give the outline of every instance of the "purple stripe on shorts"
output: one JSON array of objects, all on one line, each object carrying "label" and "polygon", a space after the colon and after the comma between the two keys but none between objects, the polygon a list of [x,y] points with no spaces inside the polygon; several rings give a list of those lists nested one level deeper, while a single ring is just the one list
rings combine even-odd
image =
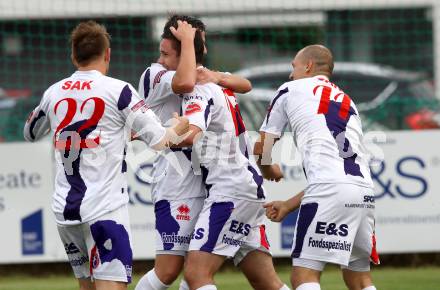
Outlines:
[{"label": "purple stripe on shorts", "polygon": [[301,205],[298,218],[297,226],[295,230],[296,241],[294,250],[292,252],[291,256],[294,258],[299,258],[302,250],[305,237],[307,231],[317,212],[318,207],[318,203],[309,203]]},{"label": "purple stripe on shorts", "polygon": [[206,243],[200,248],[200,251],[208,252],[212,252],[216,244],[220,234],[224,226],[230,217],[234,208],[233,202],[216,202],[211,205],[209,220],[209,228],[208,239]]},{"label": "purple stripe on shorts", "polygon": [[98,249],[100,262],[97,266],[100,264],[109,263],[115,260],[119,260],[123,265],[125,269],[127,277],[127,282],[131,283],[132,260],[133,256],[128,233],[123,224],[119,224],[112,220],[100,220],[91,225],[90,229],[97,248]]},{"label": "purple stripe on shorts", "polygon": [[165,242],[163,238],[170,238],[170,241],[172,241],[172,235],[177,235],[180,229],[180,225],[171,214],[171,207],[169,201],[165,200],[161,200],[155,203],[155,205],[156,230],[157,230],[162,238],[163,246],[164,250],[171,250],[174,246],[174,242]]}]

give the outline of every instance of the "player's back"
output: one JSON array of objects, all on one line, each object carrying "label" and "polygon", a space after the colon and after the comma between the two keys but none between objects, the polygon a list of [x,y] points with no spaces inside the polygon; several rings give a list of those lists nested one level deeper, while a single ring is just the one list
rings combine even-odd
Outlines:
[{"label": "player's back", "polygon": [[181,105],[181,100],[178,95],[175,94],[172,89],[172,80],[176,72],[168,70],[165,67],[158,63],[152,63],[143,73],[140,79],[139,86],[139,95],[145,99],[145,102],[161,120],[162,124],[166,124],[167,121],[171,119],[172,113],[180,111]]},{"label": "player's back", "polygon": [[[128,202],[125,177],[126,166],[125,159],[127,138],[124,130],[125,120],[121,112],[129,106],[132,101],[133,88],[125,82],[105,76],[97,71],[77,71],[71,76],[51,86],[46,92],[43,98],[50,122],[55,150],[56,174],[53,208],[58,223],[73,224],[87,221],[115,209]],[[143,101],[136,106],[130,106],[131,110],[144,110]]]},{"label": "player's back", "polygon": [[255,200],[264,200],[264,191],[262,185],[263,180],[259,171],[249,157],[249,140],[236,98],[233,92],[212,83],[197,85],[192,93],[183,95],[184,113],[193,123],[204,131],[202,138],[192,148],[196,150],[202,170],[202,174],[210,194],[229,196],[240,199]]},{"label": "player's back", "polygon": [[[154,202],[161,200],[172,200],[199,197],[205,197],[206,194],[203,186],[201,177],[194,174],[191,165],[191,148],[184,148],[182,149],[167,149],[161,154],[157,156],[151,173],[154,181],[152,184],[152,198]],[[182,103],[181,97],[173,92],[172,87],[172,80],[176,72],[168,70],[159,63],[154,63],[142,73],[139,83],[139,94],[145,101],[147,105],[159,118],[164,126],[171,119],[174,112],[180,112]]]},{"label": "player's back", "polygon": [[270,106],[266,118],[263,123],[264,131],[271,132],[271,126],[276,127],[277,118],[283,118],[282,113],[288,119],[298,148],[301,153],[306,176],[309,184],[320,183],[352,183],[372,187],[367,157],[364,151],[362,127],[358,111],[353,101],[338,87],[322,75],[288,82],[281,86]]}]

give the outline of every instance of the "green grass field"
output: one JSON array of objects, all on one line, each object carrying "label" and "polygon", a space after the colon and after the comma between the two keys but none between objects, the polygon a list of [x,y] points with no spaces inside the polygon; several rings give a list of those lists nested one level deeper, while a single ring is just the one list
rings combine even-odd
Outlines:
[{"label": "green grass field", "polygon": [[[373,276],[378,290],[440,290],[440,268],[429,267],[421,268],[379,268],[373,269]],[[75,280],[70,276],[49,276],[41,277],[19,276],[4,276],[0,278],[0,290],[77,290],[78,288]],[[251,289],[240,272],[229,269],[219,273],[216,277],[216,281],[219,289],[240,290]],[[322,277],[322,290],[339,290],[346,289],[344,285],[338,269],[329,267],[324,273]],[[285,282],[288,284],[290,268],[284,266],[277,269]],[[134,289],[134,285],[141,276],[136,275],[133,282],[128,289]],[[171,289],[175,290],[179,288],[177,282]]]}]

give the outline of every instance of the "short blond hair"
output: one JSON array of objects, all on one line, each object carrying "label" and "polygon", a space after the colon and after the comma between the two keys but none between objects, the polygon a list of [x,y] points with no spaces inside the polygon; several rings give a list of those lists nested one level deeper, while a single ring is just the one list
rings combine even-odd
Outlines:
[{"label": "short blond hair", "polygon": [[72,47],[72,57],[75,62],[79,65],[88,65],[92,61],[98,58],[103,55],[106,49],[110,47],[110,36],[106,29],[104,25],[98,23],[90,20],[91,21],[80,22],[73,30],[71,34],[70,39]]}]

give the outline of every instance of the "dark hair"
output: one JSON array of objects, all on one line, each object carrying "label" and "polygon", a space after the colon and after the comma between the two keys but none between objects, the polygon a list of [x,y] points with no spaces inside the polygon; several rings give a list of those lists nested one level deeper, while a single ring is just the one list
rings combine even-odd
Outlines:
[{"label": "dark hair", "polygon": [[181,45],[179,40],[174,36],[170,30],[171,26],[177,29],[178,25],[178,20],[187,22],[197,29],[195,34],[194,43],[196,63],[203,63],[204,57],[204,52],[205,44],[202,37],[202,32],[204,32],[206,28],[203,22],[196,18],[190,16],[180,15],[171,15],[165,25],[163,32],[161,36],[162,39],[167,39],[172,40],[174,48],[179,56],[181,52]]},{"label": "dark hair", "polygon": [[86,21],[78,24],[73,30],[71,34],[70,39],[72,47],[72,56],[74,61],[79,65],[88,65],[92,61],[102,56],[106,49],[110,47],[110,36],[104,26],[93,21]]}]

